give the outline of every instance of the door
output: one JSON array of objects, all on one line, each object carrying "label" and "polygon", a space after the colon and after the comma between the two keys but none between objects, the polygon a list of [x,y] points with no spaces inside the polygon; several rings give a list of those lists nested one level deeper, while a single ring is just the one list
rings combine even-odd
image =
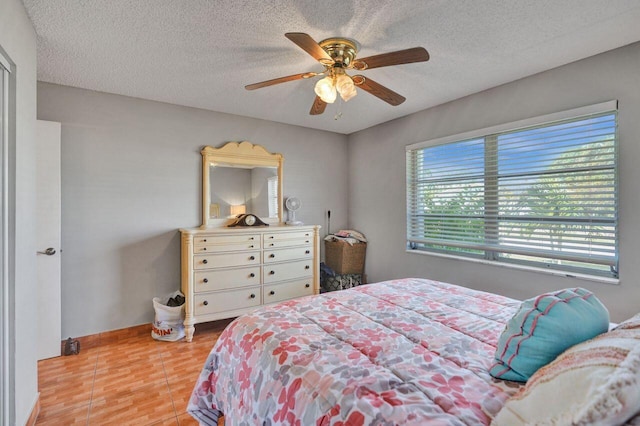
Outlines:
[{"label": "door", "polygon": [[37,300],[39,317],[38,322],[38,359],[42,359],[61,356],[61,258],[60,254],[61,238],[61,169],[60,156],[61,124],[59,123],[38,120],[36,128],[37,172],[36,182],[37,190],[37,268],[38,290]]}]

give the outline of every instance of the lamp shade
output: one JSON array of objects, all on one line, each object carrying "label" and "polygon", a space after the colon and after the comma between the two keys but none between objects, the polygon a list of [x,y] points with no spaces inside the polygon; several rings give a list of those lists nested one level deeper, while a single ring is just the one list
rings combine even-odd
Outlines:
[{"label": "lamp shade", "polygon": [[337,95],[334,84],[333,78],[329,77],[325,77],[317,82],[315,86],[315,93],[319,96],[321,100],[327,103],[333,103],[335,100]]},{"label": "lamp shade", "polygon": [[236,215],[245,214],[246,212],[246,206],[244,205],[231,205],[230,207],[230,211],[231,215]]},{"label": "lamp shade", "polygon": [[345,102],[357,95],[356,89],[352,79],[347,74],[340,74],[336,79],[336,87],[338,92],[342,98]]}]

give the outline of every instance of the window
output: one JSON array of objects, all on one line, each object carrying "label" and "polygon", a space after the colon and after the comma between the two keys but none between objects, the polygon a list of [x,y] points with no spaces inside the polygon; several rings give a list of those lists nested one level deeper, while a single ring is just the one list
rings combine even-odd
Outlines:
[{"label": "window", "polygon": [[612,277],[617,277],[618,246],[617,241],[617,113],[615,101],[549,116],[407,147],[407,249],[443,253],[480,258],[490,261],[511,263]]},{"label": "window", "polygon": [[269,217],[274,217],[278,216],[278,208],[279,210],[278,201],[278,176],[273,176],[268,178],[268,201]]}]

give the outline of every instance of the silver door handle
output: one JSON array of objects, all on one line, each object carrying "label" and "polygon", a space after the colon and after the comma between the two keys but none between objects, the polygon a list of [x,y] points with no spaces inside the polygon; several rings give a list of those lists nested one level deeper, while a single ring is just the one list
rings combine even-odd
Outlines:
[{"label": "silver door handle", "polygon": [[44,254],[50,256],[54,255],[56,252],[56,250],[55,249],[50,247],[51,248],[48,248],[44,251],[39,251],[36,253],[40,254]]}]

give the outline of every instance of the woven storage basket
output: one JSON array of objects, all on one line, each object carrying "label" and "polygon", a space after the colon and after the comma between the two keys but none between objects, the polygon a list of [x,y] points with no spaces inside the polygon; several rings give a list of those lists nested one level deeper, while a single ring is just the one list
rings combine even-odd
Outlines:
[{"label": "woven storage basket", "polygon": [[328,276],[322,277],[320,284],[321,293],[334,291],[347,289],[361,285],[363,282],[363,274],[337,274],[334,276]]},{"label": "woven storage basket", "polygon": [[325,241],[325,264],[338,274],[364,274],[364,268],[366,249],[366,243],[356,243],[352,245],[343,241]]}]

